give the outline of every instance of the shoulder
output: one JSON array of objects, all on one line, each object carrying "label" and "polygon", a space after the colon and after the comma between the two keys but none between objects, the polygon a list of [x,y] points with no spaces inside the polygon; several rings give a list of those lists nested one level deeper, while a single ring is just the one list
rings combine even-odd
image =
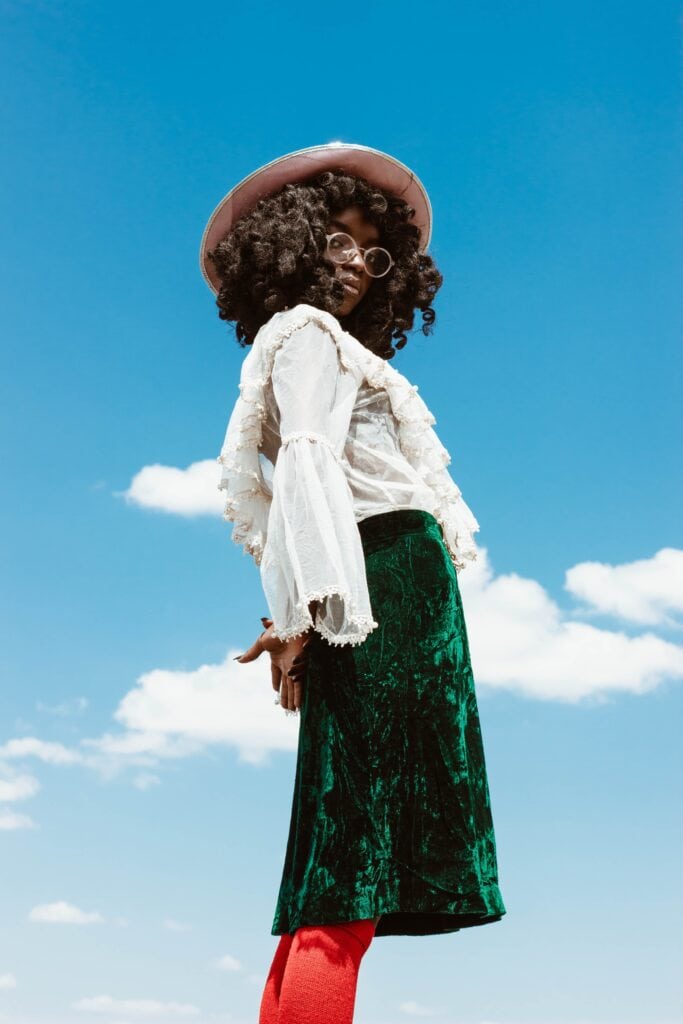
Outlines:
[{"label": "shoulder", "polygon": [[268,336],[284,340],[304,327],[311,325],[324,331],[336,339],[344,333],[339,321],[332,314],[305,303],[300,303],[291,308],[274,314],[262,329],[267,331]]},{"label": "shoulder", "polygon": [[257,337],[265,352],[267,364],[271,367],[278,352],[284,348],[288,350],[299,349],[303,352],[309,345],[323,344],[325,340],[334,345],[337,351],[339,365],[346,370],[353,370],[353,363],[349,343],[350,336],[345,332],[334,315],[304,303],[300,303],[290,309],[275,313],[260,330]]}]

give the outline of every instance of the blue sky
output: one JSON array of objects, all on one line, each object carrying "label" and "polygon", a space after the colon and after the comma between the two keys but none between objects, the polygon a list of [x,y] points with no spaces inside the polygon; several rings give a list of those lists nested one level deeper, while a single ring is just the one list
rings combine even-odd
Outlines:
[{"label": "blue sky", "polygon": [[680,8],[672,2],[380,4],[365,6],[86,3],[6,0],[2,5],[2,278],[2,664],[0,759],[0,1024],[253,1023],[276,940],[270,933],[288,824],[298,723],[272,704],[266,659],[240,668],[230,659],[254,640],[266,609],[255,565],[231,542],[213,480],[244,354],[220,320],[196,264],[200,235],[215,204],[240,177],[284,152],[337,138],[375,146],[413,166],[430,192],[435,216],[432,252],[445,276],[433,337],[414,336],[394,364],[419,387],[452,458],[451,472],[480,523],[480,558],[460,578],[472,647],[507,916],[499,923],[446,936],[377,939],[362,966],[356,1007],[359,1024],[429,1019],[442,1024],[667,1024],[683,1021],[683,996],[674,968],[681,952],[681,615],[680,328]]}]

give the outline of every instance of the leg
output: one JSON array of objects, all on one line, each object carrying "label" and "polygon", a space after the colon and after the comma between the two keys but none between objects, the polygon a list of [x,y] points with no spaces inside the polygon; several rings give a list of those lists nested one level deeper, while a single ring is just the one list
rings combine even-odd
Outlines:
[{"label": "leg", "polygon": [[296,930],[286,965],[280,995],[278,1024],[352,1024],[360,963],[374,936],[375,926],[374,918],[337,924],[301,927]]},{"label": "leg", "polygon": [[280,938],[267,978],[260,1007],[259,1018],[259,1024],[278,1024],[280,994],[285,967],[293,938],[292,934],[282,934]]}]

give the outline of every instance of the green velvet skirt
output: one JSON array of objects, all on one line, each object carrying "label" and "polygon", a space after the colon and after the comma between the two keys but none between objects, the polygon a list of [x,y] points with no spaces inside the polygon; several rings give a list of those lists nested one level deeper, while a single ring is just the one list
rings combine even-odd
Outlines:
[{"label": "green velvet skirt", "polygon": [[313,632],[303,690],[290,826],[280,889],[271,934],[293,933],[301,925],[329,924],[381,916],[375,936],[440,934],[497,921],[506,913],[498,884],[495,840],[479,715],[457,574],[434,516],[423,510],[398,510],[369,517],[358,524],[363,546],[371,606],[378,627],[359,645],[333,645]]}]

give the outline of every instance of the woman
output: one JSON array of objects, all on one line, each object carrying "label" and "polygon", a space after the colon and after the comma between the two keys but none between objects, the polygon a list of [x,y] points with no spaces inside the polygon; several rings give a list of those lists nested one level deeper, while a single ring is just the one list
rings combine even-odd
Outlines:
[{"label": "woman", "polygon": [[286,713],[300,713],[298,752],[289,834],[272,933],[280,937],[261,1002],[260,1024],[345,1024],[352,1020],[360,961],[375,936],[440,934],[500,920],[506,912],[498,885],[495,842],[479,716],[457,575],[476,554],[472,536],[479,526],[446,468],[451,459],[432,428],[434,418],[409,381],[389,364],[420,311],[425,335],[435,322],[432,302],[443,279],[426,250],[432,228],[429,200],[416,176],[392,157],[366,147],[334,143],[286,155],[244,179],[216,208],[202,239],[201,266],[223,319],[235,324],[238,343],[251,347],[242,366],[240,388],[220,456],[226,518],[234,523],[233,537],[258,563],[271,617],[240,663],[270,653],[273,686]]}]

